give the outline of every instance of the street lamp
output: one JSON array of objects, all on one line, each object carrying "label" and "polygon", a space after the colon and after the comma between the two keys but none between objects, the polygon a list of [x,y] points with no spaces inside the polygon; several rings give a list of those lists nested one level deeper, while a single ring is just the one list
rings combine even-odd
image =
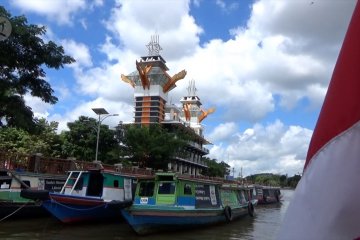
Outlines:
[{"label": "street lamp", "polygon": [[[92,108],[92,109],[98,116],[97,136],[96,149],[95,162],[98,158],[98,147],[99,143],[100,127],[102,121],[111,116],[117,116],[120,114],[110,114],[103,108]],[[101,115],[107,115],[102,118],[101,119]]]}]

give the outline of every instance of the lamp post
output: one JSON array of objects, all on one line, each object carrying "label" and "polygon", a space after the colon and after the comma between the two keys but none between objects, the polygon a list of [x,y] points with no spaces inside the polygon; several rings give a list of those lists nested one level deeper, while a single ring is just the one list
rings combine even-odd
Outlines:
[{"label": "lamp post", "polygon": [[[92,108],[92,109],[98,116],[97,137],[96,148],[95,161],[99,160],[98,159],[98,150],[99,140],[100,132],[100,128],[102,121],[111,116],[118,116],[118,114],[110,114],[103,108]],[[107,115],[102,118],[101,119],[101,115]]]}]

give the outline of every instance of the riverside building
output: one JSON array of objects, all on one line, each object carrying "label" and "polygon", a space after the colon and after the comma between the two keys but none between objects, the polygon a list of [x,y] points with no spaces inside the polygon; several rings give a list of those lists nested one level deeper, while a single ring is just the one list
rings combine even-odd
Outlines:
[{"label": "riverside building", "polygon": [[172,76],[167,73],[168,69],[166,62],[159,53],[161,49],[158,36],[152,36],[150,43],[146,46],[149,50],[148,55],[141,57],[139,61],[136,61],[136,70],[128,75],[121,75],[121,79],[125,82],[131,85],[134,89],[134,124],[139,124],[143,126],[148,126],[151,124],[160,124],[170,130],[177,129],[181,129],[192,136],[192,140],[171,159],[169,159],[168,165],[168,169],[183,174],[187,174],[195,176],[201,175],[202,170],[206,169],[207,165],[202,161],[202,157],[210,152],[203,145],[211,144],[203,137],[203,127],[201,123],[214,109],[204,110],[201,107],[202,103],[196,93],[195,81],[190,81],[187,90],[188,94],[180,99],[181,107],[168,103],[168,95],[170,91],[176,87],[176,82],[185,78],[186,74],[185,69]]}]

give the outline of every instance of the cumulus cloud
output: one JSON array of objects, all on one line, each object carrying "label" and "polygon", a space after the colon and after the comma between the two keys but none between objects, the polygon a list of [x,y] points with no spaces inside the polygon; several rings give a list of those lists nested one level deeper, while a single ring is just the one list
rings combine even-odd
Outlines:
[{"label": "cumulus cloud", "polygon": [[211,133],[208,137],[211,142],[218,142],[226,140],[231,139],[236,131],[237,131],[237,127],[236,123],[232,122],[227,122],[229,123],[223,123],[217,126]]},{"label": "cumulus cloud", "polygon": [[43,102],[40,98],[31,96],[30,94],[26,94],[24,97],[26,105],[28,105],[32,110],[34,114],[34,117],[39,118],[44,118],[46,119],[49,115],[49,111],[54,107],[51,104]]},{"label": "cumulus cloud", "polygon": [[132,117],[133,109],[133,105],[129,105],[125,103],[113,102],[100,97],[92,101],[80,103],[77,107],[70,111],[62,115],[58,114],[51,115],[48,119],[51,121],[55,121],[59,122],[58,133],[64,130],[68,130],[67,123],[72,121],[78,120],[79,116],[86,116],[91,117],[97,119],[97,115],[92,111],[92,108],[105,108],[109,113],[114,114],[120,114],[117,116],[110,117],[104,120],[103,124],[109,125],[110,127],[114,127],[121,121],[128,123],[133,121]]},{"label": "cumulus cloud", "polygon": [[93,65],[89,49],[86,45],[82,43],[78,43],[71,39],[66,39],[61,41],[61,45],[64,47],[66,54],[68,54],[72,56],[76,61],[76,62],[71,64],[70,66],[77,68],[86,67],[90,67]]},{"label": "cumulus cloud", "polygon": [[[238,172],[243,168],[243,176],[261,172],[269,172],[283,174],[295,174],[302,171],[309,142],[313,131],[299,126],[286,126],[279,120],[265,126],[261,124],[256,124],[251,128],[247,129],[242,132],[233,132],[238,136],[232,142],[226,145],[222,144],[215,144],[210,150],[210,157],[222,161],[226,162]],[[224,126],[219,126],[210,135],[215,134]]]},{"label": "cumulus cloud", "polygon": [[23,11],[34,12],[38,14],[46,16],[46,17],[59,23],[60,24],[71,24],[72,19],[72,15],[78,11],[86,8],[86,0],[54,0],[50,1],[36,0],[31,1],[25,0],[15,0],[10,2],[15,6],[23,10]]},{"label": "cumulus cloud", "polygon": [[200,27],[196,25],[194,18],[189,13],[189,1],[174,1],[166,5],[166,11],[164,11],[164,1],[148,1],[140,0],[138,1],[125,0],[117,2],[118,7],[112,9],[112,13],[109,19],[106,23],[106,27],[111,31],[122,46],[134,52],[138,56],[142,56],[148,54],[145,46],[150,40],[150,36],[156,33],[161,36],[160,41],[161,46],[167,51],[162,53],[165,58],[169,60],[174,59],[178,59],[187,54],[193,52],[199,43],[199,34],[203,31]]},{"label": "cumulus cloud", "polygon": [[218,6],[223,10],[221,11],[227,12],[225,13],[230,12],[239,8],[239,2],[234,2],[230,3],[230,4],[223,0],[216,0],[215,3]]}]

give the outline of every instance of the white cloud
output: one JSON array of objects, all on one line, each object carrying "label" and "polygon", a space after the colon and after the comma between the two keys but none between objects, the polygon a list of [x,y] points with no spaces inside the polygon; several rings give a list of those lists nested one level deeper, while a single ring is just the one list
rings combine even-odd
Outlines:
[{"label": "white cloud", "polygon": [[[247,129],[243,132],[234,132],[238,137],[227,145],[214,145],[210,150],[209,158],[214,158],[220,161],[225,161],[238,172],[243,168],[243,176],[261,172],[269,172],[283,174],[295,174],[302,171],[309,142],[312,134],[311,130],[298,126],[286,126],[279,120],[268,125],[264,126],[260,124],[255,124],[253,128]],[[216,128],[214,132],[210,136],[219,130]]]},{"label": "white cloud", "polygon": [[53,1],[35,0],[30,1],[28,0],[15,0],[10,3],[24,11],[34,12],[41,15],[45,15],[46,17],[59,23],[60,24],[71,24],[72,19],[72,15],[78,11],[86,8],[86,0],[51,0]]},{"label": "white cloud", "polygon": [[212,142],[218,142],[223,141],[229,139],[231,139],[236,131],[237,131],[237,127],[235,123],[233,122],[229,122],[227,123],[223,123],[217,126],[208,137],[211,143]]},{"label": "white cloud", "polygon": [[164,1],[147,1],[142,0],[134,1],[125,0],[117,2],[120,7],[113,9],[110,17],[106,24],[106,26],[120,42],[120,45],[133,52],[138,56],[142,56],[148,54],[145,46],[150,40],[150,36],[156,33],[160,35],[160,44],[167,52],[163,51],[163,56],[167,59],[178,59],[186,54],[193,52],[199,43],[199,34],[203,31],[200,27],[196,25],[194,18],[189,15],[189,1],[175,1],[169,2],[166,6],[166,11],[164,11]]},{"label": "white cloud", "polygon": [[120,122],[118,121],[123,121],[125,123],[132,122],[133,105],[129,105],[124,103],[114,102],[105,99],[100,97],[92,101],[80,103],[77,107],[63,115],[55,114],[49,117],[49,121],[55,121],[59,122],[58,133],[64,130],[68,130],[67,123],[72,121],[78,120],[79,116],[86,116],[91,117],[97,119],[97,115],[92,111],[92,108],[104,108],[111,114],[120,114],[117,116],[110,117],[103,121],[102,124],[108,125],[112,128],[116,126]]},{"label": "white cloud", "polygon": [[82,27],[86,30],[88,29],[88,27],[87,22],[85,18],[81,18],[79,21]]},{"label": "white cloud", "polygon": [[51,104],[43,102],[40,98],[31,96],[30,94],[26,94],[24,97],[26,105],[28,105],[32,110],[34,114],[34,117],[39,118],[44,118],[46,119],[49,115],[49,110],[50,110],[54,107]]},{"label": "white cloud", "polygon": [[229,4],[227,4],[227,2],[223,0],[216,0],[215,3],[218,6],[223,10],[221,11],[227,12],[225,13],[238,9],[240,4],[238,3],[240,2],[233,2]]},{"label": "white cloud", "polygon": [[61,40],[61,44],[64,48],[67,55],[68,54],[72,56],[76,61],[76,62],[71,64],[70,66],[72,66],[76,68],[83,67],[91,67],[93,64],[91,59],[91,55],[89,49],[86,45],[82,43],[78,43],[71,39]]}]

